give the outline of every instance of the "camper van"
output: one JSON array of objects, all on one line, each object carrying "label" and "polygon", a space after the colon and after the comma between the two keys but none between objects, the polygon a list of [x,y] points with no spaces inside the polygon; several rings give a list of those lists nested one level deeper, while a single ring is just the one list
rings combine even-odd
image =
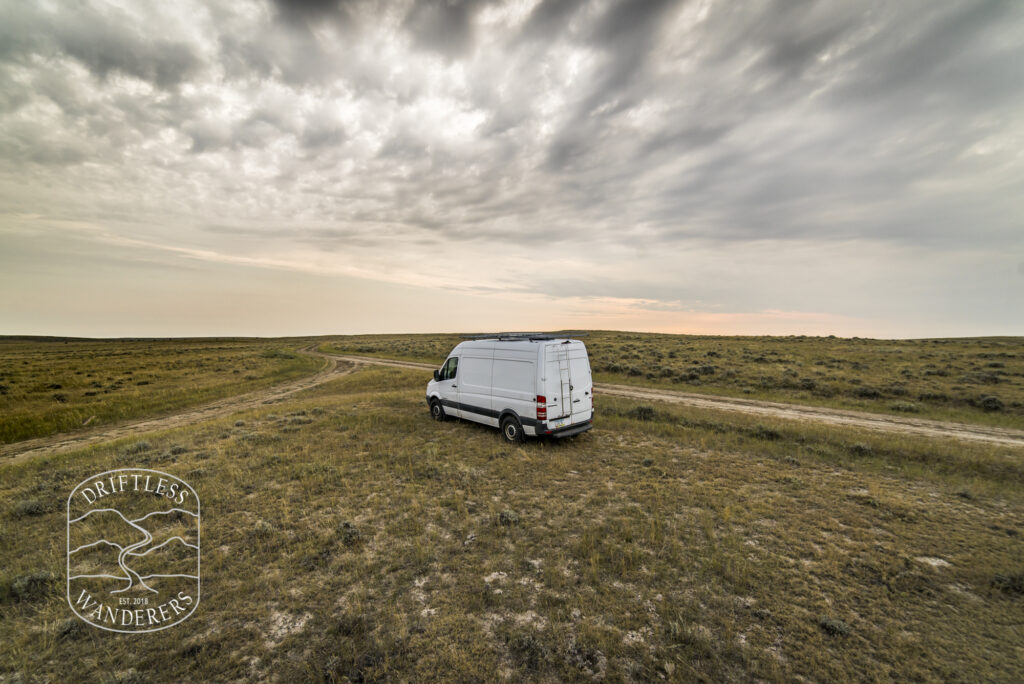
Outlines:
[{"label": "camper van", "polygon": [[569,437],[591,429],[593,418],[593,388],[591,370],[585,344],[578,340],[545,335],[511,334],[465,341],[455,347],[427,387],[426,398],[432,417],[440,421],[453,416],[500,428],[504,439],[510,442],[522,442],[526,436]]}]

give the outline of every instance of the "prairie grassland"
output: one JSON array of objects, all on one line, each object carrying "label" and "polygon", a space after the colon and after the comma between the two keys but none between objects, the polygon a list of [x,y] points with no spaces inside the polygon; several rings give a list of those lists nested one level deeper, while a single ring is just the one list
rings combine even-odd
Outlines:
[{"label": "prairie grassland", "polygon": [[[727,337],[594,331],[585,336],[596,381],[859,410],[1024,429],[1024,338],[979,338],[916,340],[887,340],[804,337]],[[461,338],[457,335],[369,335],[333,337],[321,347],[325,350],[439,363]]]},{"label": "prairie grassland", "polygon": [[[469,423],[430,421],[422,395],[426,372],[370,367],[272,405],[224,419],[72,453],[0,466],[0,543],[6,552],[0,585],[0,676],[164,681],[275,678],[281,681],[460,680],[745,680],[1020,680],[1024,674],[1024,463],[1022,450],[934,441],[785,422],[756,421],[741,415],[598,398],[597,428],[570,441],[505,446],[496,431]],[[179,626],[149,635],[118,635],[91,628],[72,616],[63,595],[65,497],[82,478],[115,467],[149,467],[170,472],[193,484],[202,499],[203,597],[196,614]]]},{"label": "prairie grassland", "polygon": [[68,340],[49,338],[0,338],[0,444],[162,413],[261,388],[316,371],[322,361],[297,353],[300,343],[294,340],[190,339],[171,340]]}]

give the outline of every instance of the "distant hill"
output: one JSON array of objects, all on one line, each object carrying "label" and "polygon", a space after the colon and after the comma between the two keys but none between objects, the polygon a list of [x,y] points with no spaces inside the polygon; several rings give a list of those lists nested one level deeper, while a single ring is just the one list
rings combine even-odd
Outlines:
[{"label": "distant hill", "polygon": [[89,512],[79,519],[69,523],[69,550],[73,551],[78,548],[101,540],[111,542],[123,548],[146,540],[146,533],[131,524],[119,511],[112,509],[98,509]]},{"label": "distant hill", "polygon": [[160,544],[128,555],[125,562],[134,571],[143,577],[151,575],[198,575],[199,550],[188,545],[180,538],[174,537]]},{"label": "distant hill", "polygon": [[69,558],[69,572],[71,576],[86,575],[108,575],[127,578],[117,562],[118,555],[122,549],[119,545],[102,540],[78,549],[73,548]]},{"label": "distant hill", "polygon": [[131,522],[147,530],[152,537],[152,541],[145,548],[154,548],[175,537],[180,537],[186,544],[197,545],[199,537],[198,517],[182,510],[171,509],[166,511],[152,512]]}]

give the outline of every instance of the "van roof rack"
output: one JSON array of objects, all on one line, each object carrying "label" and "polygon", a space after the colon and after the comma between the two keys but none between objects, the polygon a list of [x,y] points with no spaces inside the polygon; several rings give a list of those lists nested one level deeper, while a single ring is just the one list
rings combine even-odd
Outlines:
[{"label": "van roof rack", "polygon": [[476,340],[495,339],[499,341],[512,341],[517,340],[536,341],[540,341],[586,336],[587,332],[577,331],[565,331],[563,332],[549,333],[527,332],[511,332],[471,335],[462,335],[462,339]]}]

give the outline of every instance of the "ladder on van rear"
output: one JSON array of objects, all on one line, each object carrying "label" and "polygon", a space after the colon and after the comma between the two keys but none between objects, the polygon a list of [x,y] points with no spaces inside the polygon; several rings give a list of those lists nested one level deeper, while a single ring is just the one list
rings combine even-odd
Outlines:
[{"label": "ladder on van rear", "polygon": [[570,370],[569,351],[567,345],[557,345],[556,348],[560,380],[561,391],[559,399],[560,407],[560,413],[559,417],[571,416],[572,406],[572,398],[571,394],[572,386],[572,382]]}]

